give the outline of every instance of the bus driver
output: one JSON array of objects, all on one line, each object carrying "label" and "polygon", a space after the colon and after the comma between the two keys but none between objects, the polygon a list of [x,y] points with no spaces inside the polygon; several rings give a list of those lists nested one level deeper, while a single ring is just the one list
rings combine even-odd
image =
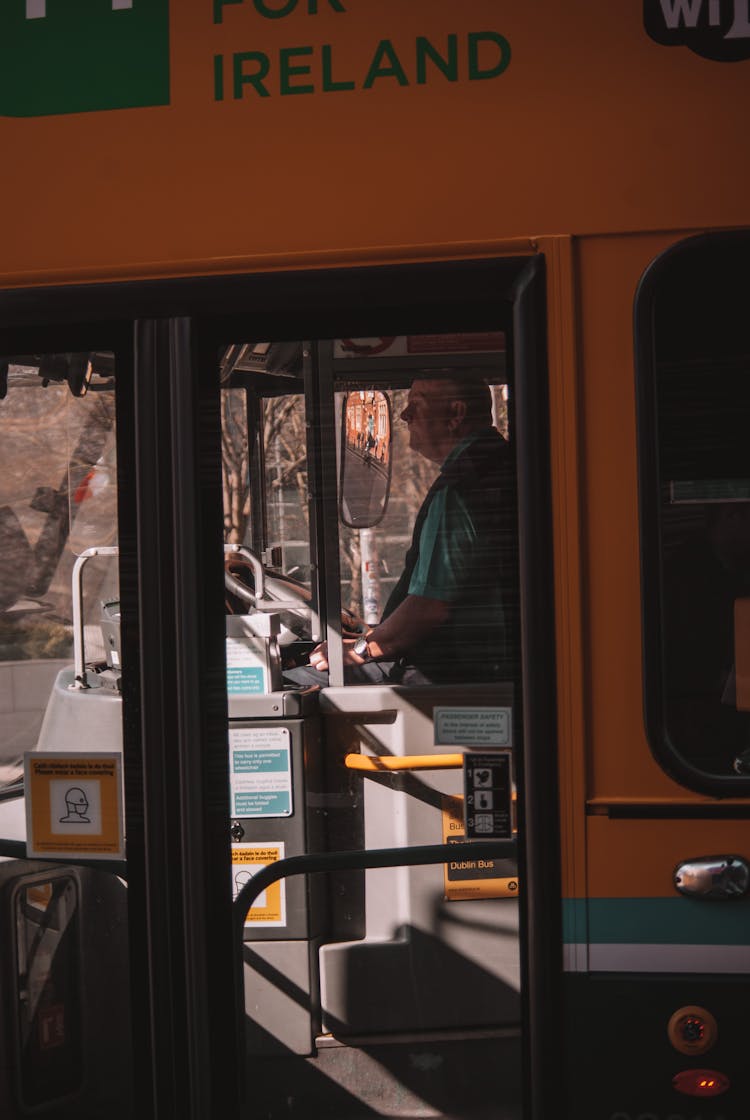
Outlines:
[{"label": "bus driver", "polygon": [[[359,639],[344,641],[344,660],[349,682],[461,683],[495,681],[512,677],[517,613],[517,542],[512,449],[493,425],[490,387],[477,377],[419,379],[413,383],[401,419],[407,423],[411,448],[442,467],[420,508],[402,574],[388,600],[380,622]],[[309,656],[310,669],[292,670],[286,678],[298,684],[326,683],[328,662],[326,642],[319,644]]]}]

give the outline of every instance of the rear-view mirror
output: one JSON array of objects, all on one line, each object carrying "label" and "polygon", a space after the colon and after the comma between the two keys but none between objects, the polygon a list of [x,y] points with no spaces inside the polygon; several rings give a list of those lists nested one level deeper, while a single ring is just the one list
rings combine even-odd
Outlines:
[{"label": "rear-view mirror", "polygon": [[349,392],[345,396],[342,407],[339,504],[341,521],[349,527],[361,529],[373,527],[381,521],[387,509],[391,475],[391,407],[389,397],[383,391],[367,389]]}]

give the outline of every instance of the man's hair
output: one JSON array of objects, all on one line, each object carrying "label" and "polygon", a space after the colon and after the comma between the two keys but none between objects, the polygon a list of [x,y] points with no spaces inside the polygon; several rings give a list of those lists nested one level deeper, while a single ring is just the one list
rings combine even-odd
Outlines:
[{"label": "man's hair", "polygon": [[415,380],[439,381],[446,400],[460,400],[467,406],[466,420],[473,428],[492,426],[492,395],[488,384],[479,374],[469,373],[460,377],[455,376],[443,377],[437,371],[422,374]]}]

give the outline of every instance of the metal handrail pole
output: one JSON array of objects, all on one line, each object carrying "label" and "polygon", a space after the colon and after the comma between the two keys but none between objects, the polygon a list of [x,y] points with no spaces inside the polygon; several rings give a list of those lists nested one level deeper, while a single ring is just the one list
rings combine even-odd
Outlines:
[{"label": "metal handrail pole", "polygon": [[287,878],[291,875],[314,875],[318,872],[371,870],[377,867],[417,867],[428,864],[439,864],[456,859],[513,859],[518,849],[517,840],[460,840],[455,843],[440,843],[422,844],[415,848],[374,848],[368,851],[334,851],[314,852],[306,856],[290,856],[263,867],[246,883],[234,900],[234,918],[238,933],[244,933],[245,916],[259,895],[276,880]]},{"label": "metal handrail pole", "polygon": [[111,557],[119,554],[119,546],[98,546],[84,550],[75,560],[72,576],[72,604],[74,648],[74,683],[70,688],[83,690],[88,688],[85,665],[85,635],[83,615],[83,569],[90,558],[98,556]]},{"label": "metal handrail pole", "polygon": [[233,904],[236,930],[241,941],[244,931],[245,916],[255,900],[272,882],[297,874],[323,873],[344,870],[355,870],[436,864],[458,859],[513,858],[517,853],[517,839],[480,841],[461,841],[449,844],[429,845],[413,847],[317,853],[289,857],[263,867],[242,887]]}]

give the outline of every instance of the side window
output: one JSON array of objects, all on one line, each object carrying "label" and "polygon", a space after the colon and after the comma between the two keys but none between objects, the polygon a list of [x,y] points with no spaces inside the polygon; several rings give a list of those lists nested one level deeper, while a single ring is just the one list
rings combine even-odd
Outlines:
[{"label": "side window", "polygon": [[[117,546],[114,363],[113,354],[80,352],[11,356],[0,360],[0,423],[2,466],[0,473],[0,784],[12,783],[21,777],[24,753],[37,745],[44,712],[57,675],[74,661],[72,579],[76,558],[91,547]],[[118,658],[117,643],[108,641],[104,631],[118,617],[117,556],[111,553],[93,558],[85,565],[83,612],[86,662],[103,667]]]},{"label": "side window", "polygon": [[691,787],[703,790],[750,773],[750,459],[750,331],[746,323],[750,288],[746,263],[750,246],[746,234],[696,239],[676,247],[657,261],[642,282],[636,305],[639,380],[646,719],[652,749],[668,770]]}]

